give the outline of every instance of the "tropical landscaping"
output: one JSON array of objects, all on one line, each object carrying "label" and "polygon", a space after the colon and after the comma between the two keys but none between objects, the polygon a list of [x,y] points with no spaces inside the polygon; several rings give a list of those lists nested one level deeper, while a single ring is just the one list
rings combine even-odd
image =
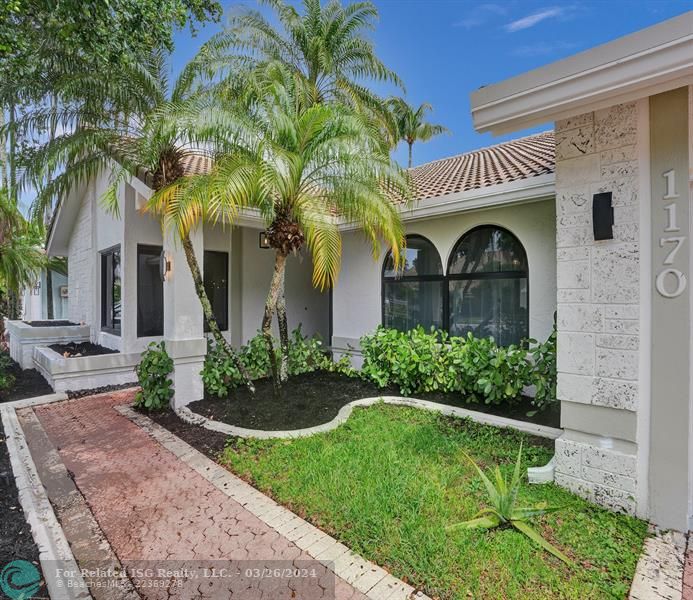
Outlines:
[{"label": "tropical landscaping", "polygon": [[[44,270],[64,272],[70,266],[47,258],[42,246],[58,206],[72,191],[109,167],[113,173],[99,203],[117,218],[122,210],[120,188],[130,177],[144,173],[153,193],[143,207],[182,248],[209,335],[203,370],[204,398],[188,404],[188,411],[220,424],[269,432],[304,429],[330,423],[348,405],[365,398],[406,397],[530,423],[548,432],[561,424],[556,392],[556,330],[547,338],[504,345],[490,337],[454,336],[441,327],[378,328],[359,339],[359,367],[352,363],[353,352],[337,353],[317,336],[306,336],[286,315],[287,263],[307,259],[312,268],[312,286],[325,292],[336,285],[342,264],[342,222],[359,229],[376,259],[388,250],[395,270],[404,271],[407,247],[400,207],[412,204],[417,194],[407,169],[393,158],[393,149],[404,142],[411,168],[414,144],[448,132],[444,126],[429,121],[430,103],[411,106],[403,95],[404,82],[379,59],[367,35],[379,16],[372,2],[267,1],[271,16],[249,9],[232,13],[225,28],[206,42],[173,79],[171,75],[172,28],[220,19],[220,5],[209,0],[144,1],[133,16],[130,3],[117,1],[87,24],[79,11],[50,16],[43,0],[18,0],[8,21],[24,42],[16,49],[8,30],[0,30],[0,50],[5,54],[1,82],[3,167],[0,185],[0,345],[2,318],[19,319],[21,295]],[[433,598],[622,598],[626,596],[648,527],[643,521],[599,508],[556,485],[525,486],[526,468],[544,466],[552,458],[554,441],[421,409],[383,404],[357,409],[335,429],[299,439],[262,440],[231,436],[181,420],[172,407],[174,362],[164,341],[151,342],[135,369],[138,383],[134,406],[240,477],[357,552]],[[192,237],[205,224],[231,230],[245,210],[259,213],[273,258],[258,334],[234,348],[219,324],[206,289],[200,255]],[[37,394],[22,393],[23,374],[0,346],[0,402]],[[51,348],[67,359],[118,352],[87,342],[54,344]],[[203,172],[190,172],[186,166],[191,156],[203,157],[211,166]],[[376,94],[376,83],[396,89],[390,97]],[[56,34],[45,40],[39,29]]]}]

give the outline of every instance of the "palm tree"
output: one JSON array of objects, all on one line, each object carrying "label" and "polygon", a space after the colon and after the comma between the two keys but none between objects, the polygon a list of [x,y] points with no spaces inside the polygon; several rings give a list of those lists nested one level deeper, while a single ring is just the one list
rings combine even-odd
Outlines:
[{"label": "palm tree", "polygon": [[273,10],[275,19],[271,21],[254,9],[231,14],[227,28],[208,42],[200,52],[200,60],[207,65],[208,74],[223,78],[228,73],[234,81],[239,71],[252,71],[261,65],[273,62],[281,63],[304,78],[308,86],[308,98],[315,103],[335,101],[354,107],[381,125],[386,117],[383,100],[368,87],[369,82],[375,81],[393,84],[403,89],[401,79],[378,58],[367,34],[374,28],[378,18],[377,8],[371,1],[357,1],[343,6],[339,0],[330,0],[324,5],[318,0],[302,0],[302,12],[283,0],[260,0]]},{"label": "palm tree", "polygon": [[[194,86],[195,63],[188,64],[171,87],[166,74],[168,67],[164,53],[155,52],[147,60],[140,63],[131,62],[105,77],[97,73],[78,73],[55,83],[56,87],[68,98],[80,98],[80,101],[35,110],[24,118],[19,125],[25,133],[59,123],[68,133],[52,137],[33,154],[24,176],[26,181],[44,181],[32,206],[33,213],[38,216],[44,214],[56,198],[65,197],[74,186],[93,177],[109,165],[113,170],[111,179],[102,201],[114,214],[119,212],[119,185],[145,168],[150,176],[150,185],[156,192],[186,175],[185,166],[186,156],[201,153],[200,147],[217,139],[223,126],[223,111],[216,111],[209,96],[198,93]],[[252,392],[254,387],[242,364],[221,333],[205,290],[198,261],[189,237],[190,227],[178,227],[186,232],[181,241],[206,321],[215,340],[234,361]],[[192,210],[185,218],[194,220],[198,226],[203,216],[199,210]]]},{"label": "palm tree", "polygon": [[[41,234],[38,228],[27,222],[5,188],[0,186],[0,290],[7,294],[7,317],[12,318],[18,318],[17,309],[17,301],[23,289],[27,287],[33,286],[41,270],[46,264],[45,255],[41,249]],[[0,317],[0,326],[3,321]]]},{"label": "palm tree", "polygon": [[[397,260],[404,240],[403,227],[393,197],[408,197],[408,179],[375,137],[367,119],[342,103],[314,103],[312,86],[280,63],[270,63],[258,71],[248,83],[254,98],[232,151],[218,158],[211,173],[182,179],[154,195],[150,202],[151,209],[164,214],[168,211],[186,211],[188,206],[202,206],[206,217],[231,223],[240,209],[251,207],[259,209],[266,225],[269,243],[275,254],[274,269],[265,305],[262,327],[271,362],[276,391],[287,380],[288,342],[284,294],[285,270],[288,258],[306,247],[311,254],[313,263],[313,284],[320,289],[332,286],[337,279],[341,257],[341,237],[338,226],[340,219],[359,224],[372,244],[374,256],[378,256],[381,238],[391,247]],[[275,310],[281,337],[281,358],[277,366],[271,332]]]},{"label": "palm tree", "polygon": [[420,141],[424,142],[429,140],[433,137],[445,133],[449,133],[448,129],[441,125],[433,124],[426,121],[426,114],[432,110],[432,106],[428,103],[423,103],[416,109],[410,105],[403,98],[395,97],[388,100],[388,104],[392,117],[391,122],[393,126],[392,135],[392,145],[396,146],[400,141],[405,141],[408,146],[408,168],[412,168],[412,149],[415,142]]}]

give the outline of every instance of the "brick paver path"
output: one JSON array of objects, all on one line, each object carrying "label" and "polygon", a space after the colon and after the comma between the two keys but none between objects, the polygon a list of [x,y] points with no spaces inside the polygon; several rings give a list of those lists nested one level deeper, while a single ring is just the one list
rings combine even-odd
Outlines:
[{"label": "brick paver path", "polygon": [[[687,550],[683,576],[683,585],[682,596],[683,600],[693,600],[693,550],[691,547],[691,542],[689,537],[689,549]],[[690,532],[688,536],[692,535]]]},{"label": "brick paver path", "polygon": [[[156,589],[161,579],[148,573],[135,578],[141,594],[147,598],[191,598],[291,599],[333,598],[361,600],[365,597],[226,495],[164,448],[128,419],[114,410],[114,406],[132,401],[132,391],[124,391],[38,407],[35,412],[118,557],[124,566],[171,570],[189,568],[199,575],[203,566],[220,577],[176,578],[177,584],[165,589]],[[256,577],[256,570],[264,568],[304,568],[303,577]]]}]

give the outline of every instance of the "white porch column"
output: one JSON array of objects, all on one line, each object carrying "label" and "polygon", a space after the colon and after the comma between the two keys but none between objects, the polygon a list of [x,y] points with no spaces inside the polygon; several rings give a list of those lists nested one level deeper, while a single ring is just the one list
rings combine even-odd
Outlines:
[{"label": "white porch column", "polygon": [[[172,376],[175,393],[171,403],[175,408],[203,398],[203,385],[200,374],[206,352],[206,341],[203,331],[203,315],[201,306],[195,291],[192,278],[181,243],[176,238],[174,233],[168,233],[164,240],[164,249],[171,263],[171,268],[164,285],[164,336],[167,352],[174,362],[174,370]],[[202,270],[203,232],[201,227],[191,233],[191,239]]]}]

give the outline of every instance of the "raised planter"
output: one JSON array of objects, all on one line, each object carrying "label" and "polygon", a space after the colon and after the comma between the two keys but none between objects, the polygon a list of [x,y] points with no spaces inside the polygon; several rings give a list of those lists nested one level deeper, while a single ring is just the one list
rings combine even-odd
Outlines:
[{"label": "raised planter", "polygon": [[[47,346],[51,344],[90,341],[90,327],[86,325],[65,325],[45,326],[43,321],[41,326],[34,326],[23,321],[6,321],[6,328],[9,335],[9,347],[11,357],[19,364],[22,369],[29,369],[34,368],[34,348],[38,346]],[[61,324],[65,321],[56,321]]]},{"label": "raised planter", "polygon": [[134,369],[141,359],[140,352],[123,354],[119,353],[79,357],[65,358],[50,348],[43,346],[34,347],[33,364],[53,388],[56,392],[73,391],[97,388],[108,385],[117,385],[136,382],[137,378]]}]

